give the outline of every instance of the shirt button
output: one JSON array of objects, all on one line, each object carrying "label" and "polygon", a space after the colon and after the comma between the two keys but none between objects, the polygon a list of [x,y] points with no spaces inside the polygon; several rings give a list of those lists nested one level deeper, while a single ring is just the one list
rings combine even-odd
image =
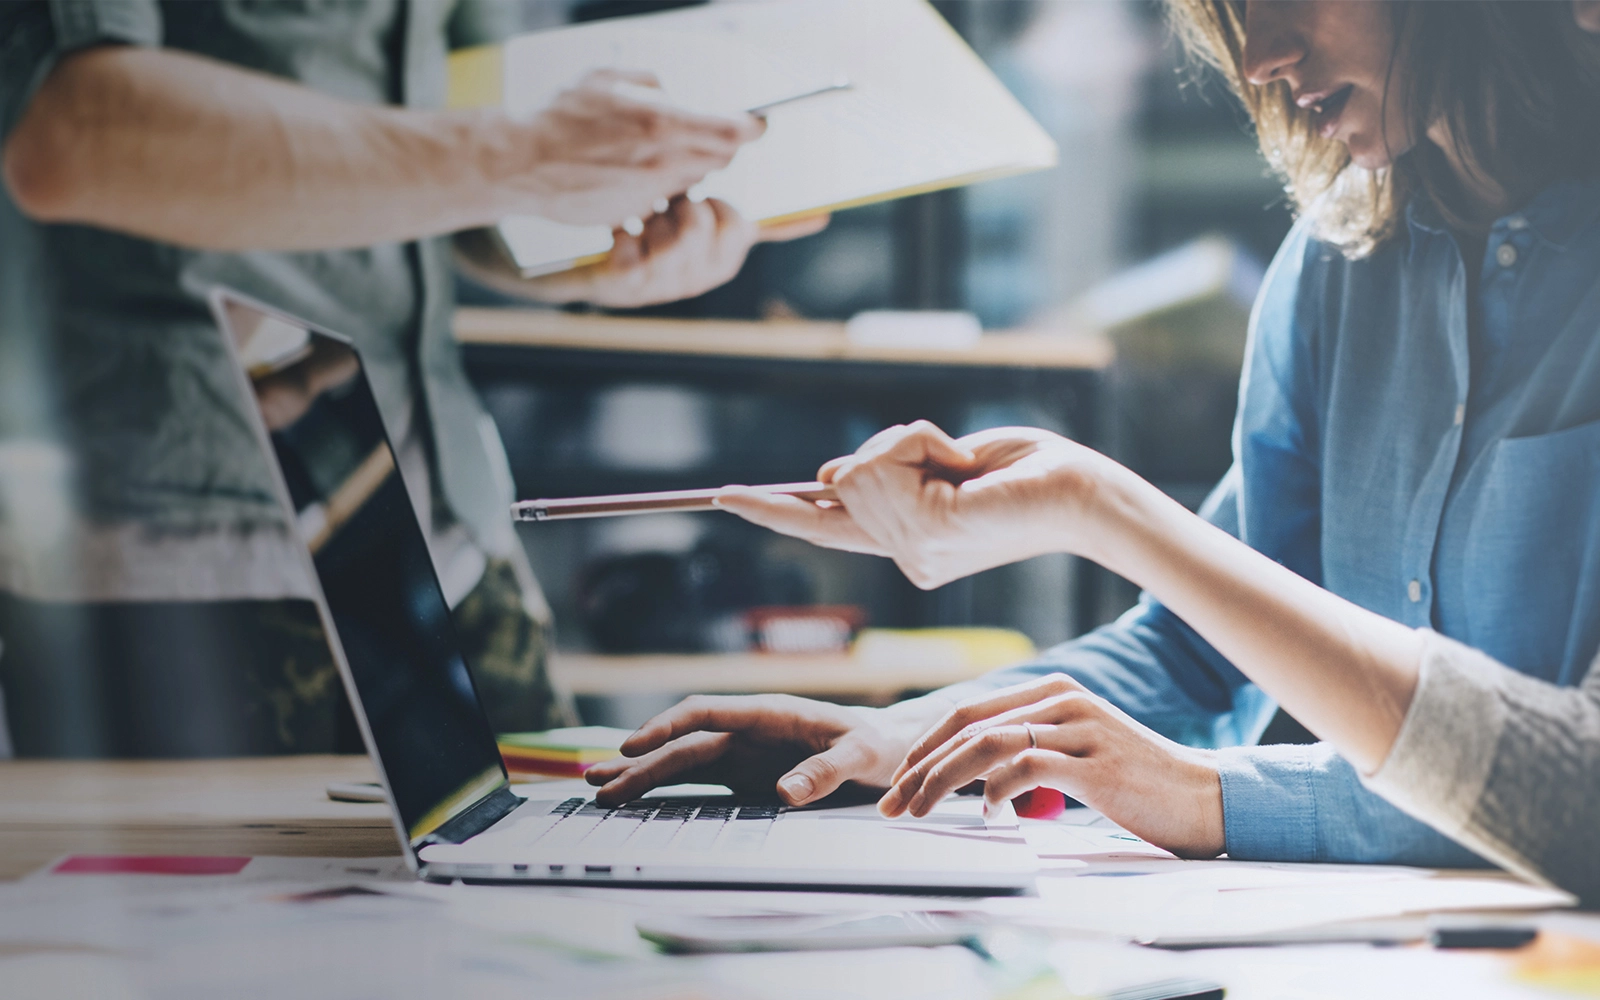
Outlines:
[{"label": "shirt button", "polygon": [[1456,426],[1460,426],[1464,423],[1465,409],[1465,404],[1458,404],[1455,409],[1453,421]]},{"label": "shirt button", "polygon": [[1519,215],[1510,217],[1506,221],[1507,227],[1512,230],[1521,230],[1527,227],[1528,223],[1525,217]]},{"label": "shirt button", "polygon": [[1416,579],[1412,579],[1407,586],[1407,594],[1410,601],[1414,603],[1420,602],[1422,593],[1420,581]]},{"label": "shirt button", "polygon": [[1495,255],[1497,262],[1503,267],[1510,268],[1517,262],[1518,256],[1517,249],[1509,243],[1502,243],[1496,250]]}]

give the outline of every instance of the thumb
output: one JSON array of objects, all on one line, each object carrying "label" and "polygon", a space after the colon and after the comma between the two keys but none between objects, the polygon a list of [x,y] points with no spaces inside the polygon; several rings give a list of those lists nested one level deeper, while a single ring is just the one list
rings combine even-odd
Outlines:
[{"label": "thumb", "polygon": [[793,806],[802,805],[830,794],[846,781],[865,773],[869,760],[868,750],[858,742],[846,738],[823,752],[807,759],[778,780],[777,787],[781,798]]}]

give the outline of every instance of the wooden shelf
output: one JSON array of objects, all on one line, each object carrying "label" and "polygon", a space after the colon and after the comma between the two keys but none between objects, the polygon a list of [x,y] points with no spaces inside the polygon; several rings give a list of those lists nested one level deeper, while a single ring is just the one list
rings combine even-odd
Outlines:
[{"label": "wooden shelf", "polygon": [[849,342],[843,323],[798,321],[755,322],[617,317],[575,314],[546,310],[463,308],[456,310],[455,334],[463,344],[627,353],[730,357],[776,360],[935,365],[939,366],[1100,370],[1108,366],[1115,355],[1110,340],[1102,336],[1026,331],[990,333],[969,350],[938,350],[865,347]]},{"label": "wooden shelf", "polygon": [[552,657],[552,675],[575,694],[592,696],[769,693],[837,696],[873,702],[889,701],[906,691],[928,690],[982,676],[992,667],[952,663],[873,664],[845,655],[758,654],[717,654],[695,655],[663,654],[616,656],[559,652]]}]

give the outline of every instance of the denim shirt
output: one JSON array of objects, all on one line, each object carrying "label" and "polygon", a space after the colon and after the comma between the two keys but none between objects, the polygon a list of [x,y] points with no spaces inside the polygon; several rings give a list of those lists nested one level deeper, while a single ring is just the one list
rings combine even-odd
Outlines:
[{"label": "denim shirt", "polygon": [[[1204,516],[1287,567],[1368,610],[1410,626],[1433,628],[1531,676],[1565,686],[1579,683],[1600,645],[1600,256],[1600,182],[1556,184],[1492,227],[1481,268],[1476,315],[1469,324],[1466,273],[1455,239],[1414,204],[1401,234],[1366,259],[1347,260],[1297,227],[1279,250],[1254,309],[1234,435],[1235,465],[1201,510]],[[1477,857],[1378,798],[1328,745],[1253,747],[1275,705],[1176,616],[1148,596],[1118,621],[1043,654],[1040,661],[993,674],[977,683],[988,688],[1064,670],[1163,734],[1194,745],[1218,747],[1228,855],[1239,859],[1402,863],[1439,866],[1479,864]]]}]

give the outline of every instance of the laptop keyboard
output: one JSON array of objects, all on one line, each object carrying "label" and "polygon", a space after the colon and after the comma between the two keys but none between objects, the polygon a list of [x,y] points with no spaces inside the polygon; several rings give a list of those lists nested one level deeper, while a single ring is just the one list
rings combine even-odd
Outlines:
[{"label": "laptop keyboard", "polygon": [[586,849],[611,849],[622,848],[697,853],[714,851],[740,853],[760,850],[782,807],[775,803],[746,801],[725,797],[640,799],[611,809],[581,798],[570,798],[542,816],[522,820],[515,827],[519,842],[544,848],[582,846]]}]

